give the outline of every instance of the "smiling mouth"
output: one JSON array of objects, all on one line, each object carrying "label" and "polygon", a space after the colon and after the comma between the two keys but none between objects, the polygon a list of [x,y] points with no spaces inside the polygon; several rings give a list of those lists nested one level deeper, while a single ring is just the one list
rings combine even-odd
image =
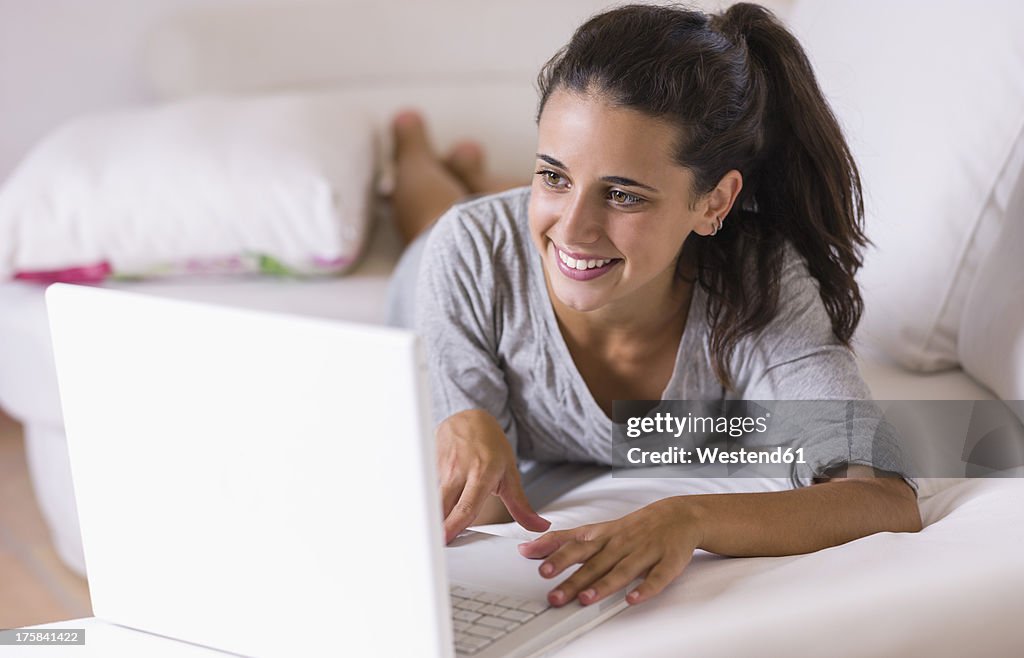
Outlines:
[{"label": "smiling mouth", "polygon": [[552,244],[552,246],[556,253],[557,261],[557,268],[564,277],[579,282],[591,281],[602,277],[615,268],[623,261],[619,258],[575,258],[571,256]]},{"label": "smiling mouth", "polygon": [[579,271],[583,271],[602,268],[619,259],[606,258],[584,259],[580,259],[574,258],[556,247],[557,254],[559,259],[567,268]]}]

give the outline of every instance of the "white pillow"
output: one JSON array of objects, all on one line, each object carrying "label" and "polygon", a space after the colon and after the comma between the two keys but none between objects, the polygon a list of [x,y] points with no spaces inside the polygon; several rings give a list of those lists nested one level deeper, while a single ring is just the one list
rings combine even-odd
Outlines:
[{"label": "white pillow", "polygon": [[960,330],[958,353],[964,369],[1005,400],[1024,400],[1024,131],[1016,142],[1014,154],[990,201],[991,211],[1003,218],[999,239],[982,260],[966,300]]},{"label": "white pillow", "polygon": [[184,272],[290,272],[306,274],[342,272],[356,261],[365,242],[370,214],[376,157],[371,119],[340,95],[323,93],[242,98],[210,97],[77,119],[57,130],[33,150],[0,190],[0,278],[98,279],[110,274],[132,276]]},{"label": "white pillow", "polygon": [[857,341],[884,351],[905,367],[926,372],[958,364],[957,342],[967,294],[984,255],[1000,238],[1002,217],[985,209],[1024,124],[1024,49],[1020,48],[1020,35],[1024,33],[1024,4],[1009,0],[992,0],[982,3],[964,0],[940,0],[923,5],[919,0],[804,2],[797,3],[790,23],[806,48],[823,87],[846,130],[863,177],[869,237],[876,245],[868,251],[860,278],[867,306]]}]

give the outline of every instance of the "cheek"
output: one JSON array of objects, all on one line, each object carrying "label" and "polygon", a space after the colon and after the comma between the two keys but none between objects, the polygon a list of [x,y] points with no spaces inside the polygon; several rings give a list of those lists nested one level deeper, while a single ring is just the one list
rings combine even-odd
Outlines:
[{"label": "cheek", "polygon": [[678,219],[663,220],[651,218],[651,221],[639,222],[624,222],[610,225],[607,235],[610,240],[621,252],[643,267],[662,268],[666,262],[676,258],[689,231],[684,222]]},{"label": "cheek", "polygon": [[545,235],[557,222],[558,214],[558,205],[545,195],[536,193],[531,195],[528,211],[528,216],[530,233],[536,244],[541,247],[546,240]]}]

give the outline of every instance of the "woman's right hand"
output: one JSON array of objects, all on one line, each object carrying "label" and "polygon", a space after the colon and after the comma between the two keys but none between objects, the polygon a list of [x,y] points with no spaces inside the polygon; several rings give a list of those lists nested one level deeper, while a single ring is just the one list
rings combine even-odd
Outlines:
[{"label": "woman's right hand", "polygon": [[437,427],[437,463],[440,480],[444,518],[445,542],[448,543],[475,521],[491,495],[499,497],[513,519],[528,530],[543,532],[551,525],[533,510],[522,487],[515,455],[509,442],[496,419],[486,411],[475,409],[453,414]]}]

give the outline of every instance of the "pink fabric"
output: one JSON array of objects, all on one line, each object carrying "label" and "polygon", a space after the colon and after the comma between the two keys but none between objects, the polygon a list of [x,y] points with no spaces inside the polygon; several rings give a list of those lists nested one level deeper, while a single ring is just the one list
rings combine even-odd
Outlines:
[{"label": "pink fabric", "polygon": [[19,280],[32,281],[45,284],[61,282],[66,283],[96,283],[101,282],[111,275],[112,269],[109,263],[104,261],[93,265],[48,271],[28,271],[16,272],[14,279]]}]

